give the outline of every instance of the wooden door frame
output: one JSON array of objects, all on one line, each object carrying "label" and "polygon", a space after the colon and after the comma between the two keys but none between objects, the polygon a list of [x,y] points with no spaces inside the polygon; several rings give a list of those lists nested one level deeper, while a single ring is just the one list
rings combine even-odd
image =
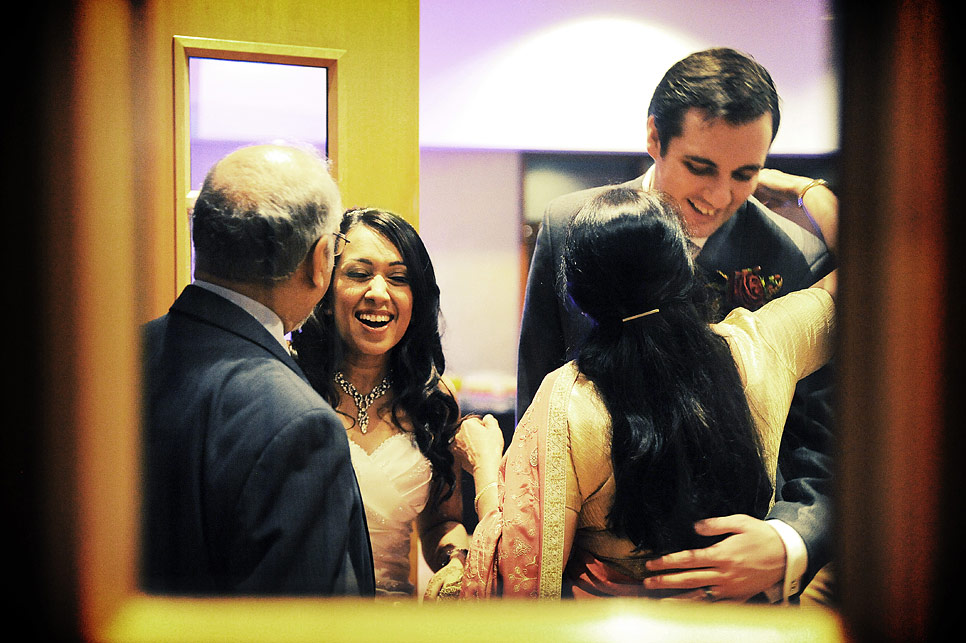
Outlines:
[{"label": "wooden door frame", "polygon": [[177,217],[175,224],[175,292],[179,292],[190,282],[191,252],[189,212],[193,204],[191,189],[189,76],[189,57],[308,66],[327,69],[327,123],[326,130],[328,159],[333,176],[338,182],[339,162],[339,146],[344,129],[339,118],[338,62],[346,50],[338,49],[216,39],[175,35],[172,40],[173,55],[174,109],[175,210]]}]

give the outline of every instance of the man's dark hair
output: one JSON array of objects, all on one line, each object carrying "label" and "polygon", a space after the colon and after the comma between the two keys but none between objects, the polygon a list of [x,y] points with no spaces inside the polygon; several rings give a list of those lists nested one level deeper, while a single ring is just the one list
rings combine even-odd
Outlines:
[{"label": "man's dark hair", "polygon": [[648,116],[654,116],[663,156],[671,140],[681,134],[684,115],[692,108],[703,110],[707,120],[721,118],[733,125],[747,124],[770,112],[772,119],[772,141],[777,133],[780,122],[779,98],[772,78],[764,67],[749,56],[733,49],[715,48],[691,54],[673,65],[666,73],[655,89],[648,110]]}]

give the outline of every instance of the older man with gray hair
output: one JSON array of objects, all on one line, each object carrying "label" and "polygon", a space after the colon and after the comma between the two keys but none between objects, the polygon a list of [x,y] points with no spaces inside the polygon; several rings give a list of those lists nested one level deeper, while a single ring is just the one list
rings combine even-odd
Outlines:
[{"label": "older man with gray hair", "polygon": [[289,352],[286,335],[301,326],[328,288],[334,261],[345,241],[337,232],[342,213],[341,197],[324,158],[310,150],[284,145],[259,145],[239,149],[219,161],[208,174],[191,216],[197,280],[185,288],[166,315],[147,324],[144,328],[146,424],[144,445],[143,588],[150,592],[188,594],[371,595],[374,590],[373,569],[364,512],[342,424],[330,406],[312,388]]}]

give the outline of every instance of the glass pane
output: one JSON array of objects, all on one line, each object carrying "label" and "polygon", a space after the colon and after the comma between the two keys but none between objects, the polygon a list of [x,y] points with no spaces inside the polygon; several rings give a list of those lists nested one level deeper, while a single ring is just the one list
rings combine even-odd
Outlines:
[{"label": "glass pane", "polygon": [[191,190],[199,190],[206,174],[214,162],[229,152],[244,145],[269,142],[281,139],[312,144],[321,152],[327,155],[327,68],[317,67],[191,57],[189,61],[189,86]]}]

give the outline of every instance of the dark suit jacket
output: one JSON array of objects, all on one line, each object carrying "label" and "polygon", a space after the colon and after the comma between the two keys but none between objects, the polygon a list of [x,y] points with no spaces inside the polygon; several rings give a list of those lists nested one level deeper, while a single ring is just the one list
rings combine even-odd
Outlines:
[{"label": "dark suit jacket", "polygon": [[[568,225],[583,204],[611,185],[574,192],[555,199],[547,207],[538,235],[528,278],[519,343],[517,381],[517,422],[529,405],[544,376],[575,356],[582,339],[590,329],[590,321],[571,303],[565,293],[561,265],[563,248]],[[779,460],[777,502],[768,517],[779,518],[793,527],[804,539],[809,559],[806,583],[831,557],[830,454],[831,446],[831,369],[827,366],[800,383],[786,424]],[[832,258],[823,244],[810,235],[791,237],[777,214],[769,212],[757,201],[749,198],[736,214],[707,240],[695,263],[706,275],[761,266],[763,275],[782,275],[782,293],[808,287],[832,269]],[[620,186],[641,189],[643,176]]]},{"label": "dark suit jacket", "polygon": [[351,463],[345,430],[331,407],[313,390],[291,356],[259,322],[235,304],[198,286],[188,285],[166,315],[144,326],[146,417],[144,443],[142,585],[146,591],[181,594],[259,594],[372,595],[374,591],[372,559],[361,496]]}]

